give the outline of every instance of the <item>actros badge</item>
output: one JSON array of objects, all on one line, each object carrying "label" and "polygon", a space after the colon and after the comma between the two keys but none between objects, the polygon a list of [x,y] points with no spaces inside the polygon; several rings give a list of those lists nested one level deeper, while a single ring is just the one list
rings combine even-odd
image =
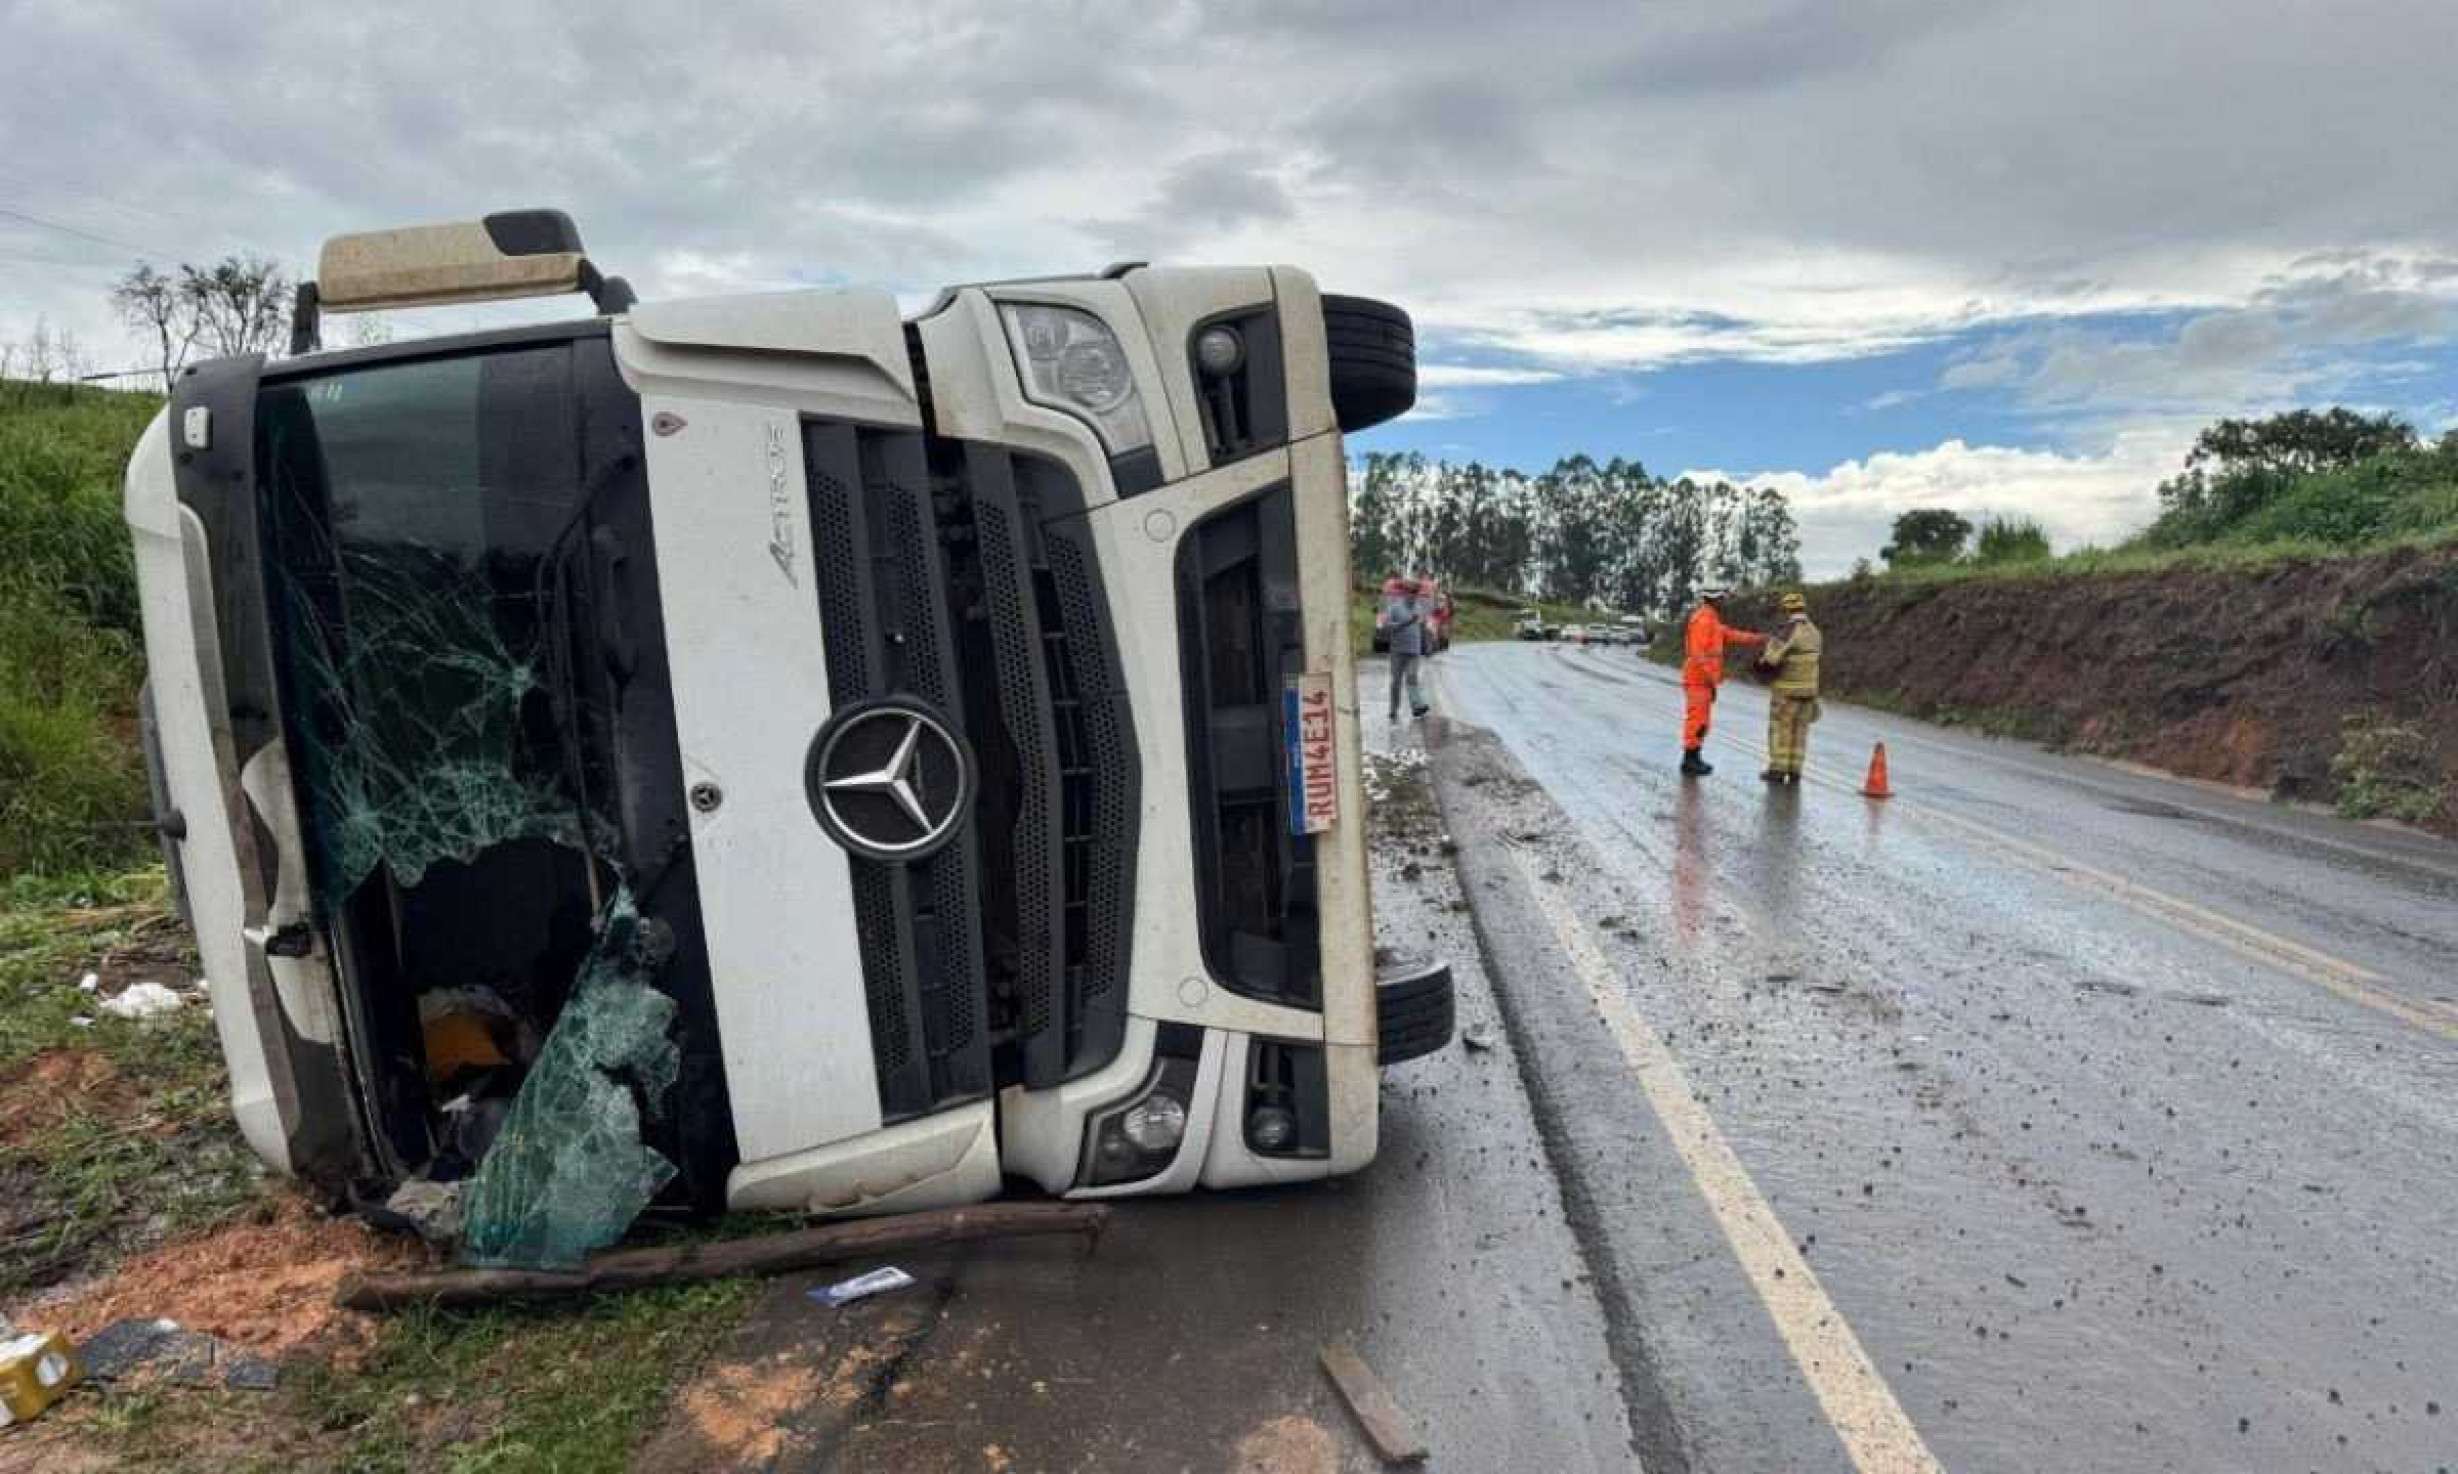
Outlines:
[{"label": "actros badge", "polygon": [[814,739],[806,763],[806,790],[815,815],[826,831],[848,850],[870,858],[892,861],[916,860],[935,852],[954,835],[971,804],[975,778],[969,750],[943,717],[916,703],[890,696],[837,712]]}]

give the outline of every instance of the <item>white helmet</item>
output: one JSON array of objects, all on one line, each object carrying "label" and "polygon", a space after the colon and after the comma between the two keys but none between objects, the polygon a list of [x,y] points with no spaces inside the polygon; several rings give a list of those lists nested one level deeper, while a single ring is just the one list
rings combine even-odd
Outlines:
[{"label": "white helmet", "polygon": [[1702,601],[1719,601],[1726,597],[1729,592],[1727,588],[1721,585],[1707,585],[1700,588],[1699,596]]}]

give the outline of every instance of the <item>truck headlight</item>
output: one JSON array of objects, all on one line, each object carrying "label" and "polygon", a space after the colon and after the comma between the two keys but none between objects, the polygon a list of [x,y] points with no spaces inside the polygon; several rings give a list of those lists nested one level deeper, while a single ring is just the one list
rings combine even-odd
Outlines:
[{"label": "truck headlight", "polygon": [[1096,315],[1077,308],[1035,303],[1002,303],[1000,311],[1026,397],[1033,402],[1065,411],[1091,424],[1112,457],[1150,445],[1150,427],[1130,362],[1114,332]]},{"label": "truck headlight", "polygon": [[1174,1161],[1186,1133],[1197,1067],[1194,1059],[1161,1056],[1137,1094],[1093,1116],[1086,1124],[1086,1159],[1079,1167],[1079,1182],[1090,1187],[1141,1180],[1160,1174]]},{"label": "truck headlight", "polygon": [[1157,1093],[1129,1108],[1121,1119],[1121,1131],[1127,1140],[1141,1150],[1154,1153],[1173,1151],[1183,1138],[1187,1116],[1185,1104],[1174,1096],[1166,1093]]}]

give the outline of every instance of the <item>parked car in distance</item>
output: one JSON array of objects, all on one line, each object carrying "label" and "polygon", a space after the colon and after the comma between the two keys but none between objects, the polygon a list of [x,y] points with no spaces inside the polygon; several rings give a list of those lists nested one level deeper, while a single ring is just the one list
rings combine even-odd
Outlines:
[{"label": "parked car in distance", "polygon": [[1513,631],[1515,640],[1542,641],[1556,639],[1560,633],[1559,629],[1546,623],[1540,609],[1529,608],[1520,612],[1515,622]]}]

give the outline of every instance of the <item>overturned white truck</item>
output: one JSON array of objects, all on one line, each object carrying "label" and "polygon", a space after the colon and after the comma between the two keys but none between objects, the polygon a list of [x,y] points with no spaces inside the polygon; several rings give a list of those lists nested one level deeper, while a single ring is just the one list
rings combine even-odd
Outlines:
[{"label": "overturned white truck", "polygon": [[[1441,1046],[1451,1032],[1450,974],[1436,961],[1376,973],[1351,665],[1343,432],[1394,416],[1414,401],[1414,335],[1398,308],[1324,294],[1299,270],[1147,268],[953,288],[909,321],[884,291],[819,291],[643,304],[593,267],[559,211],[334,239],[299,302],[295,356],[192,366],[133,457],[125,491],[143,598],[157,819],[205,961],[242,1129],[267,1162],[371,1205],[411,1180],[470,1180],[504,1257],[523,1257],[511,1219],[560,1192],[605,1190],[613,1230],[650,1196],[680,1207],[875,1213],[982,1200],[1012,1175],[1075,1197],[1283,1182],[1357,1170],[1377,1149],[1377,1067]],[[316,351],[320,313],[587,290],[596,316],[346,351]]]}]

